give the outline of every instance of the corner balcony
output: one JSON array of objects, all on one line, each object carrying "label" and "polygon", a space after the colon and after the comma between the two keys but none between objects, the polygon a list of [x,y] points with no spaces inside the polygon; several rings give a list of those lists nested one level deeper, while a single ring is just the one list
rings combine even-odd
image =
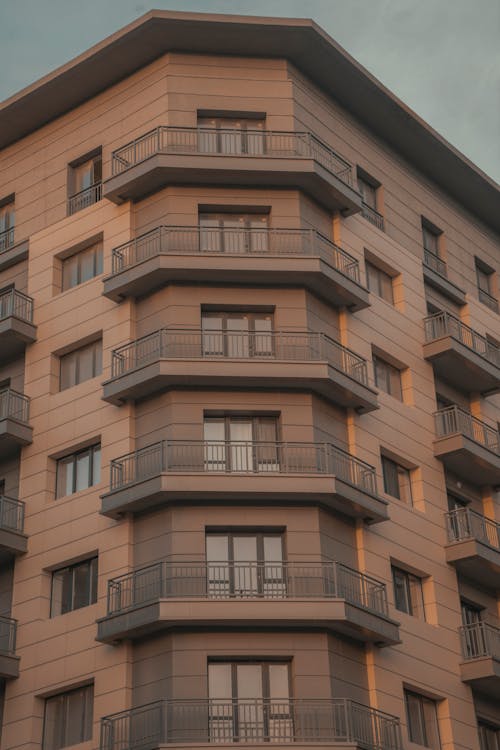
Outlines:
[{"label": "corner balcony", "polygon": [[173,747],[189,745],[196,747],[241,744],[247,749],[272,743],[273,747],[301,750],[306,748],[332,746],[341,750],[403,750],[401,731],[398,718],[349,699],[341,698],[322,699],[274,698],[264,699],[260,698],[226,700],[221,699],[161,700],[102,718],[101,725],[100,750],[131,750],[138,747],[159,750],[165,745]]},{"label": "corner balcony", "polygon": [[0,390],[0,454],[2,457],[7,456],[18,450],[22,447],[32,442],[32,429],[29,424],[29,398],[17,392],[10,389]]},{"label": "corner balcony", "polygon": [[0,272],[28,258],[29,242],[26,240],[16,243],[15,238],[15,228],[12,227],[0,233]]},{"label": "corner balcony", "polygon": [[495,485],[500,484],[500,437],[498,431],[492,428],[466,411],[455,405],[438,411],[434,414],[436,434],[436,438],[433,444],[435,457],[440,459],[447,469],[469,482],[478,485]]},{"label": "corner balcony", "polygon": [[108,581],[107,616],[98,620],[98,641],[107,642],[138,638],[157,631],[181,627],[242,627],[295,628],[320,627],[361,641],[387,646],[399,642],[398,624],[389,618],[385,584],[337,562],[296,563],[281,561],[261,563],[253,562],[211,562],[207,563],[163,561]]},{"label": "corner balcony", "polygon": [[19,675],[19,657],[15,656],[16,642],[17,621],[8,617],[0,616],[0,679],[8,679],[17,678]]},{"label": "corner balcony", "polygon": [[5,558],[14,555],[18,555],[26,552],[27,548],[27,539],[24,533],[24,513],[25,507],[23,502],[4,496],[0,496],[0,562]]},{"label": "corner balcony", "polygon": [[357,260],[318,232],[311,229],[243,229],[160,226],[114,249],[112,255],[112,274],[104,279],[104,295],[117,302],[127,297],[136,297],[148,294],[164,284],[175,282],[234,284],[250,286],[254,285],[275,287],[290,286],[304,287],[333,306],[347,306],[352,312],[369,307],[369,292],[361,285],[359,265]]},{"label": "corner balcony", "polygon": [[456,304],[462,306],[466,304],[466,298],[465,291],[463,290],[448,279],[447,265],[438,255],[424,248],[423,271],[424,280],[431,286],[439,291]]},{"label": "corner balcony", "polygon": [[23,354],[26,345],[36,340],[36,328],[33,324],[33,299],[18,291],[12,289],[0,295],[0,365]]},{"label": "corner balcony", "polygon": [[448,542],[445,550],[447,562],[455,567],[460,574],[478,584],[494,591],[500,588],[500,524],[468,508],[464,507],[449,511],[446,515],[447,538]]},{"label": "corner balcony", "polygon": [[102,496],[101,513],[115,519],[128,512],[136,513],[163,504],[196,501],[209,501],[217,503],[239,503],[318,504],[337,512],[373,523],[388,519],[387,502],[378,497],[375,471],[373,467],[329,443],[227,442],[165,440],[111,461],[110,491]]},{"label": "corner balcony", "polygon": [[500,349],[471,328],[462,323],[458,318],[446,312],[441,312],[424,319],[425,343],[423,348],[424,358],[431,362],[438,376],[464,392],[478,391],[484,393],[500,391]]},{"label": "corner balcony", "polygon": [[178,387],[198,388],[303,390],[311,391],[344,408],[350,407],[362,414],[378,408],[377,392],[368,385],[367,361],[320,332],[243,332],[179,329],[163,329],[112,351],[111,379],[103,383],[103,399],[116,405],[150,396],[162,390]]},{"label": "corner balcony", "polygon": [[484,622],[478,622],[460,628],[461,645],[464,662],[460,665],[462,681],[467,683],[474,689],[496,700],[500,700],[500,629]]},{"label": "corner balcony", "polygon": [[346,216],[361,211],[361,195],[353,188],[352,165],[310,132],[296,132],[159,126],[112,153],[112,177],[104,182],[102,196],[118,204],[128,200],[136,201],[168,185],[197,185],[301,189],[330,211],[340,211]]}]

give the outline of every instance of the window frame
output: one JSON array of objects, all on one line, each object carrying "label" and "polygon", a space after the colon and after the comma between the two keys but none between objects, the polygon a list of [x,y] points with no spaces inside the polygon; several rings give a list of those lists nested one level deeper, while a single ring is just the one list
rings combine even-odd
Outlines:
[{"label": "window frame", "polygon": [[[61,750],[61,748],[73,746],[92,739],[93,731],[94,695],[94,683],[85,685],[55,694],[46,698],[44,704],[44,720],[42,746],[42,750]],[[70,715],[71,706],[69,700],[78,693],[82,693],[81,716],[75,717]],[[54,725],[52,729],[53,737],[48,736],[51,729],[49,725],[49,714],[51,705],[55,705]],[[75,737],[67,734],[75,729],[77,717],[81,723],[80,736],[75,743]],[[57,719],[57,709],[56,701],[60,701],[60,713],[63,721],[60,727],[54,726]]]},{"label": "window frame", "polygon": [[[78,562],[53,570],[51,580],[51,596],[50,617],[52,618],[78,610],[96,603],[97,599],[98,571],[98,556],[95,555]],[[55,607],[55,591],[57,576],[68,572],[71,576],[70,589],[71,606],[64,608],[64,598],[61,594],[60,611]],[[78,571],[84,567],[88,567],[88,595],[86,603],[75,604],[76,597],[81,597],[82,593],[77,591],[78,578],[77,577]],[[64,592],[64,580],[61,584],[61,591]]]},{"label": "window frame", "polygon": [[[98,241],[61,259],[61,292],[67,291],[95,278],[103,273],[103,245],[102,241]],[[87,278],[83,278],[82,267],[87,255],[92,254],[92,275]],[[68,269],[70,269],[70,263],[75,262],[76,259],[76,279],[75,283],[64,283],[67,281]]]},{"label": "window frame", "polygon": [[372,356],[374,375],[374,380],[376,387],[399,401],[403,402],[403,392],[401,374],[401,369],[392,364],[379,355],[374,353]]},{"label": "window frame", "polygon": [[[441,742],[437,709],[437,702],[419,693],[409,689],[405,689],[404,693],[408,732],[408,737],[411,742],[418,744],[431,750],[441,750]],[[418,711],[418,718],[411,712],[408,698],[411,698]],[[418,719],[419,725],[417,728],[413,724],[412,717]],[[429,709],[432,715],[433,728],[429,724]],[[431,731],[434,735],[434,739],[430,737]]]},{"label": "window frame", "polygon": [[[421,620],[426,621],[425,601],[424,600],[422,578],[396,565],[391,564],[391,573],[393,585],[395,609],[400,612],[407,614]],[[404,593],[404,601],[402,601],[398,593]],[[415,593],[418,598],[418,602],[417,607],[415,601]],[[400,586],[396,581],[397,577],[400,577]]]},{"label": "window frame", "polygon": [[[421,217],[422,239],[422,246],[425,251],[442,260],[442,254],[440,246],[441,242],[440,238],[442,237],[443,231],[430,222],[425,217]],[[428,240],[431,240],[429,245]]]},{"label": "window frame", "polygon": [[[68,199],[73,198],[83,192],[102,183],[102,146],[74,160],[68,164]],[[77,171],[88,164],[91,168],[91,184],[86,187],[76,190],[76,179]]]},{"label": "window frame", "polygon": [[[367,286],[368,290],[387,302],[392,305],[394,305],[394,300],[393,277],[388,273],[380,268],[371,261],[365,258],[365,265]],[[370,280],[374,278],[375,283],[372,285]]]},{"label": "window frame", "polygon": [[[383,454],[381,457],[383,484],[384,484],[384,492],[388,495],[404,502],[411,506],[413,505],[413,498],[411,470],[403,466],[396,461]],[[389,471],[393,471],[393,476],[389,477]],[[403,476],[406,478],[406,483],[401,481]],[[405,493],[405,486],[407,491],[407,497],[404,497]]]},{"label": "window frame", "polygon": [[[101,442],[90,445],[73,453],[69,453],[57,459],[56,466],[56,499],[60,499],[64,497],[68,497],[78,492],[86,490],[100,483],[101,479]],[[60,483],[60,472],[64,461],[69,463],[70,459],[72,466],[72,492],[61,494],[59,493]],[[78,487],[78,458],[84,456],[85,452],[89,454],[88,478],[89,484],[83,487]],[[98,470],[99,476],[95,482],[95,457],[99,453]]]},{"label": "window frame", "polygon": [[[70,351],[64,354],[59,356],[59,392],[67,390],[102,374],[102,339],[98,339]],[[80,377],[81,363],[81,358],[91,349],[92,364],[91,369],[92,374],[88,377]],[[70,367],[67,377],[68,383],[63,385],[63,370],[66,365]],[[71,369],[71,358],[75,358],[74,369],[74,382],[70,379]]]}]

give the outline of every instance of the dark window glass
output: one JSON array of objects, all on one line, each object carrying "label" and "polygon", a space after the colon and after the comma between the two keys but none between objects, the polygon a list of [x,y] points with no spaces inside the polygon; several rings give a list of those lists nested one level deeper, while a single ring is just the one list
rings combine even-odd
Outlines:
[{"label": "dark window glass", "polygon": [[361,194],[363,202],[369,207],[377,211],[377,187],[370,183],[366,180],[358,176],[357,180],[358,182],[359,191]]},{"label": "dark window glass", "polygon": [[62,261],[62,291],[63,291],[81,284],[101,274],[103,270],[103,248],[100,242],[67,258]]},{"label": "dark window glass", "polygon": [[402,569],[392,566],[392,573],[394,589],[395,602],[395,606],[398,610],[421,619],[425,619],[425,614],[423,596],[422,582],[420,578]]},{"label": "dark window glass", "polygon": [[102,341],[99,340],[68,353],[60,357],[60,389],[61,391],[74,386],[89,379],[96,377],[102,373]]},{"label": "dark window glass", "polygon": [[392,279],[390,275],[380,269],[366,260],[366,268],[367,286],[370,291],[388,302],[394,304]]},{"label": "dark window glass", "polygon": [[374,354],[373,361],[375,382],[376,386],[386,393],[402,401],[402,394],[401,375],[400,370]]},{"label": "dark window glass", "polygon": [[480,742],[480,750],[500,750],[500,727],[482,721],[478,721],[478,730]]},{"label": "dark window glass", "polygon": [[441,233],[432,229],[427,225],[423,223],[422,228],[423,246],[426,251],[434,255],[439,257],[439,237]]},{"label": "dark window glass", "polygon": [[440,750],[441,746],[439,734],[436,706],[435,701],[429,699],[419,694],[408,691],[405,691],[405,698],[408,727],[408,732],[410,741],[433,750]]},{"label": "dark window glass", "polygon": [[44,736],[43,741],[43,750],[56,750],[92,739],[93,705],[93,684],[83,687],[56,695],[45,700]]},{"label": "dark window glass", "polygon": [[94,485],[100,483],[100,445],[95,445],[73,454],[57,460],[56,498],[58,498],[72,494],[76,492]]},{"label": "dark window glass", "polygon": [[51,612],[52,617],[90,605],[97,601],[97,579],[98,559],[95,557],[58,570],[53,572],[52,577]]},{"label": "dark window glass", "polygon": [[384,488],[385,493],[411,504],[412,500],[411,482],[410,471],[388,458],[382,455],[382,465]]}]

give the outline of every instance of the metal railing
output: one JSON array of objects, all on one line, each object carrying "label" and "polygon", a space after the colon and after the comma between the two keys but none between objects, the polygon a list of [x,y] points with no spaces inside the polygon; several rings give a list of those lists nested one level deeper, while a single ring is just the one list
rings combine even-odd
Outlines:
[{"label": "metal railing", "polygon": [[5,496],[0,495],[0,529],[18,532],[23,532],[24,528],[25,503]]},{"label": "metal railing", "polygon": [[20,422],[28,423],[29,419],[29,398],[22,394],[10,389],[0,390],[0,419],[14,419]]},{"label": "metal railing", "polygon": [[248,561],[173,562],[164,560],[108,581],[107,613],[110,615],[141,606],[148,602],[163,598],[251,599],[342,598],[352,604],[388,617],[387,597],[385,584],[369,576],[336,561],[304,563],[281,561],[256,562]]},{"label": "metal railing", "polygon": [[428,249],[424,248],[424,265],[437,273],[443,277],[447,279],[447,266],[445,262],[437,255]]},{"label": "metal railing", "polygon": [[323,261],[355,282],[360,283],[359,263],[356,259],[314,229],[207,228],[196,226],[179,227],[162,225],[114,249],[112,253],[112,274],[118,273],[134,265],[156,256],[166,254],[224,255],[281,257],[285,256],[302,257],[320,257]]},{"label": "metal railing", "polygon": [[148,479],[164,472],[181,473],[284,474],[329,474],[370,494],[377,495],[375,468],[330,443],[303,443],[224,441],[194,441],[164,440],[110,461],[110,489],[115,490]]},{"label": "metal railing", "polygon": [[445,513],[448,542],[452,543],[472,539],[485,543],[500,551],[500,524],[467,507],[461,507]]},{"label": "metal railing", "polygon": [[112,174],[116,175],[158,153],[177,154],[212,154],[243,157],[251,157],[312,158],[348,185],[352,185],[352,165],[311,132],[298,132],[259,130],[159,126],[149,132],[114,151],[112,155]]},{"label": "metal railing", "polygon": [[16,639],[17,621],[11,618],[3,616],[0,616],[0,654],[9,655],[14,655],[16,647]]},{"label": "metal railing", "polygon": [[68,215],[72,215],[81,210],[100,201],[102,196],[102,183],[99,182],[82,190],[75,194],[68,197],[67,208]]},{"label": "metal railing", "polygon": [[173,329],[161,329],[122,347],[112,351],[111,377],[116,378],[160,359],[239,359],[278,360],[298,362],[326,361],[329,365],[364,385],[368,385],[368,373],[366,360],[322,333],[312,332],[266,332]]},{"label": "metal railing", "polygon": [[497,299],[483,289],[478,289],[478,296],[479,300],[493,311],[498,312],[499,310],[499,304]]},{"label": "metal railing", "polygon": [[30,297],[14,289],[9,290],[0,294],[0,320],[12,316],[31,323],[33,320],[33,299]]},{"label": "metal railing", "polygon": [[278,743],[307,742],[333,744],[355,743],[366,750],[402,750],[401,732],[398,718],[346,698],[320,699],[272,698],[222,700],[216,699],[169,700],[165,699],[102,718],[101,725],[100,750],[153,750],[162,744],[205,743],[221,744],[240,743]]},{"label": "metal railing", "polygon": [[485,358],[493,364],[500,368],[500,348],[468,326],[463,323],[453,315],[447,312],[441,312],[429,316],[424,319],[425,336],[425,342],[430,342],[445,336],[451,336],[468,348]]},{"label": "metal railing", "polygon": [[485,657],[490,657],[500,661],[500,628],[491,625],[485,622],[477,622],[472,624],[463,626],[459,629],[463,656],[465,660],[470,660]]},{"label": "metal railing", "polygon": [[456,434],[461,434],[500,455],[500,448],[499,444],[500,438],[498,431],[488,425],[456,405],[452,405],[434,413],[436,437],[440,438]]},{"label": "metal railing", "polygon": [[14,244],[14,227],[11,227],[1,232],[0,233],[0,253],[6,250]]},{"label": "metal railing", "polygon": [[362,202],[361,212],[362,216],[375,226],[383,231],[385,230],[384,217],[375,209],[366,203]]}]

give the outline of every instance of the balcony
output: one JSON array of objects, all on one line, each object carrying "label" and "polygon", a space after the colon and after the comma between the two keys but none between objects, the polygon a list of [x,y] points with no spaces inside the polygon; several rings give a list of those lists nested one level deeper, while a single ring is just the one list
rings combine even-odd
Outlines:
[{"label": "balcony", "polygon": [[485,393],[500,391],[500,349],[478,333],[447,312],[440,312],[424,319],[425,337],[424,358],[432,363],[435,371],[439,377],[465,392],[477,391]]},{"label": "balcony", "polygon": [[15,656],[17,621],[8,617],[0,616],[0,679],[8,679],[17,678],[19,675],[19,657]]},{"label": "balcony", "polygon": [[33,324],[33,299],[13,288],[0,295],[0,365],[23,354],[26,345],[36,340],[36,328]]},{"label": "balcony", "polygon": [[68,197],[67,206],[68,217],[100,201],[102,197],[102,183],[99,182],[84,189],[73,195]]},{"label": "balcony", "polygon": [[32,442],[32,429],[29,425],[29,398],[17,392],[10,389],[4,389],[0,391],[0,457],[5,458],[20,449],[19,448]]},{"label": "balcony", "polygon": [[313,229],[216,229],[210,228],[160,226],[112,250],[112,274],[104,279],[104,295],[117,302],[127,297],[136,297],[150,293],[162,285],[173,282],[214,283],[279,287],[288,286],[304,287],[331,305],[346,306],[353,312],[369,306],[369,291],[361,285],[358,261]]},{"label": "balcony", "polygon": [[498,431],[492,428],[466,411],[455,405],[437,411],[434,416],[435,420],[436,438],[433,444],[435,457],[440,459],[446,468],[465,480],[477,485],[496,485],[500,483],[500,437]]},{"label": "balcony", "polygon": [[464,661],[461,665],[461,679],[474,689],[494,699],[500,700],[500,629],[484,622],[478,622],[460,628],[460,634],[462,650]]},{"label": "balcony", "polygon": [[488,307],[493,311],[498,313],[499,307],[498,300],[486,291],[482,289],[478,289],[478,295],[479,301]]},{"label": "balcony", "polygon": [[165,440],[111,461],[110,491],[102,496],[102,513],[114,519],[127,512],[137,512],[166,503],[188,501],[210,501],[218,503],[250,502],[321,505],[332,510],[373,523],[388,519],[387,502],[378,497],[375,471],[373,467],[328,443],[239,442],[219,442]]},{"label": "balcony", "polygon": [[0,272],[28,258],[28,252],[29,244],[27,240],[15,243],[15,228],[12,227],[0,233]]},{"label": "balcony", "polygon": [[454,566],[460,574],[477,584],[495,591],[500,589],[500,524],[466,507],[462,507],[446,513],[447,538],[448,542],[446,549],[446,561]]},{"label": "balcony", "polygon": [[211,562],[207,563],[163,561],[111,580],[108,584],[107,616],[99,620],[97,640],[105,642],[137,638],[157,631],[180,627],[242,627],[295,628],[320,627],[362,641],[384,646],[399,643],[398,624],[389,618],[385,584],[337,562],[293,563],[284,561],[260,563],[252,562]]},{"label": "balcony", "polygon": [[330,211],[340,210],[345,216],[361,211],[361,196],[353,187],[352,166],[313,134],[308,132],[295,132],[159,126],[112,153],[112,177],[104,182],[103,196],[118,204],[128,200],[136,201],[168,185],[197,185],[278,188],[301,189]]},{"label": "balcony", "polygon": [[27,539],[24,533],[24,512],[25,508],[24,503],[17,500],[0,495],[0,564],[4,559],[13,555],[18,555],[27,551]]},{"label": "balcony", "polygon": [[305,390],[314,392],[344,408],[352,408],[363,414],[378,408],[377,393],[369,386],[366,360],[321,333],[309,332],[243,332],[178,329],[163,329],[112,351],[112,378],[103,384],[103,399],[117,405],[127,400],[135,400],[150,396],[161,390],[178,387],[199,388]]},{"label": "balcony", "polygon": [[382,231],[385,231],[384,218],[380,213],[363,201],[362,203],[361,212],[362,216],[366,219],[372,224]]},{"label": "balcony", "polygon": [[431,286],[439,291],[456,304],[462,306],[466,304],[466,300],[465,291],[460,288],[448,279],[448,275],[446,263],[437,255],[433,252],[424,248],[423,274],[426,282]]},{"label": "balcony", "polygon": [[235,699],[230,701],[206,699],[176,700],[165,699],[102,718],[101,726],[100,750],[131,750],[138,747],[158,750],[165,745],[178,746],[223,745],[240,743],[250,750],[255,746],[271,743],[275,747],[290,747],[300,750],[314,746],[333,746],[342,750],[403,750],[399,720],[395,717],[345,698],[320,699],[275,698]]}]

